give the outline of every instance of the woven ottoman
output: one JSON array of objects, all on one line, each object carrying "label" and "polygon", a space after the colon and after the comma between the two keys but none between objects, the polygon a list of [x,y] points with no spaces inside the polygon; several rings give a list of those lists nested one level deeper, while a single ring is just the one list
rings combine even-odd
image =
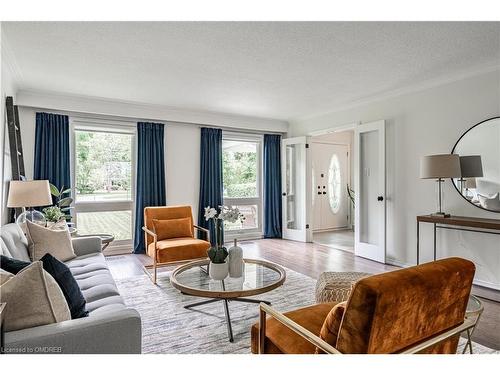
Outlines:
[{"label": "woven ottoman", "polygon": [[342,302],[348,300],[349,295],[354,285],[358,280],[372,274],[359,272],[322,272],[317,282],[315,293],[316,303],[337,302]]}]

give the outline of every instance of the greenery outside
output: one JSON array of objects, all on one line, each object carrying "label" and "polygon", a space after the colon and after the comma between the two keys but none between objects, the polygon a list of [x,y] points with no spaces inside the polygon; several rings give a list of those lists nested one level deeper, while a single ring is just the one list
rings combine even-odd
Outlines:
[{"label": "greenery outside", "polygon": [[132,183],[131,179],[132,173],[131,169],[132,159],[132,135],[123,134],[86,131],[75,131],[76,169],[76,193],[77,201],[114,200],[130,200]]},{"label": "greenery outside", "polygon": [[258,171],[257,144],[252,142],[227,141],[223,141],[223,176],[224,198],[245,198],[258,196],[258,190],[257,175]]}]

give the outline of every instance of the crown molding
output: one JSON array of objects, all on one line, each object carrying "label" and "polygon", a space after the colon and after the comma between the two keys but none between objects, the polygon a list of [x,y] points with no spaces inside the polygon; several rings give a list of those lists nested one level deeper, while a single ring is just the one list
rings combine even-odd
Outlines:
[{"label": "crown molding", "polygon": [[487,64],[460,72],[421,82],[417,84],[411,85],[398,89],[389,91],[354,101],[353,101],[334,107],[330,110],[310,115],[289,119],[289,123],[298,123],[327,115],[344,111],[359,107],[365,106],[373,103],[393,98],[418,92],[441,86],[473,77],[498,71],[500,75],[500,63],[494,64]]},{"label": "crown molding", "polygon": [[95,97],[34,90],[19,90],[16,97],[16,104],[20,106],[51,110],[109,116],[150,121],[166,121],[223,127],[228,128],[286,133],[288,129],[288,122],[283,120],[271,119],[225,113],[177,108],[173,107]]}]

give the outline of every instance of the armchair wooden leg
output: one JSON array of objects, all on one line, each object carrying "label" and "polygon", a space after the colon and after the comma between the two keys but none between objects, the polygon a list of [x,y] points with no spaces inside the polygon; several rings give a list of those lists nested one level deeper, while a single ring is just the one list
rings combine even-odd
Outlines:
[{"label": "armchair wooden leg", "polygon": [[261,308],[260,307],[259,320],[259,338],[258,353],[260,354],[264,354],[265,352],[265,345],[266,325],[266,312]]},{"label": "armchair wooden leg", "polygon": [[153,269],[154,267],[153,276],[153,282],[156,286],[157,282],[157,253],[155,249],[154,264]]}]

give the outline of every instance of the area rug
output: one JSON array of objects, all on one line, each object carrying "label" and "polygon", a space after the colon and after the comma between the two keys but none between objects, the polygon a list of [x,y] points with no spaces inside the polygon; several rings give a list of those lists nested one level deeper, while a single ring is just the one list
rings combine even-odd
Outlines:
[{"label": "area rug", "polygon": [[[188,310],[182,306],[205,299],[184,295],[171,286],[169,277],[172,270],[167,269],[159,273],[158,285],[154,285],[146,275],[116,280],[119,289],[127,305],[134,308],[140,313],[142,320],[143,341],[142,348],[142,353],[203,354],[215,354],[236,353],[246,354],[250,353],[250,328],[258,319],[258,305],[245,303],[233,302],[229,303],[234,339],[232,344],[228,339],[223,306],[222,302],[218,302],[201,306]],[[287,276],[285,283],[276,290],[258,296],[254,298],[269,300],[278,311],[288,311],[314,303],[314,291],[316,280],[286,268]],[[473,343],[473,349],[474,353],[495,353],[495,350]],[[465,340],[461,339],[459,350],[461,354]]]}]

